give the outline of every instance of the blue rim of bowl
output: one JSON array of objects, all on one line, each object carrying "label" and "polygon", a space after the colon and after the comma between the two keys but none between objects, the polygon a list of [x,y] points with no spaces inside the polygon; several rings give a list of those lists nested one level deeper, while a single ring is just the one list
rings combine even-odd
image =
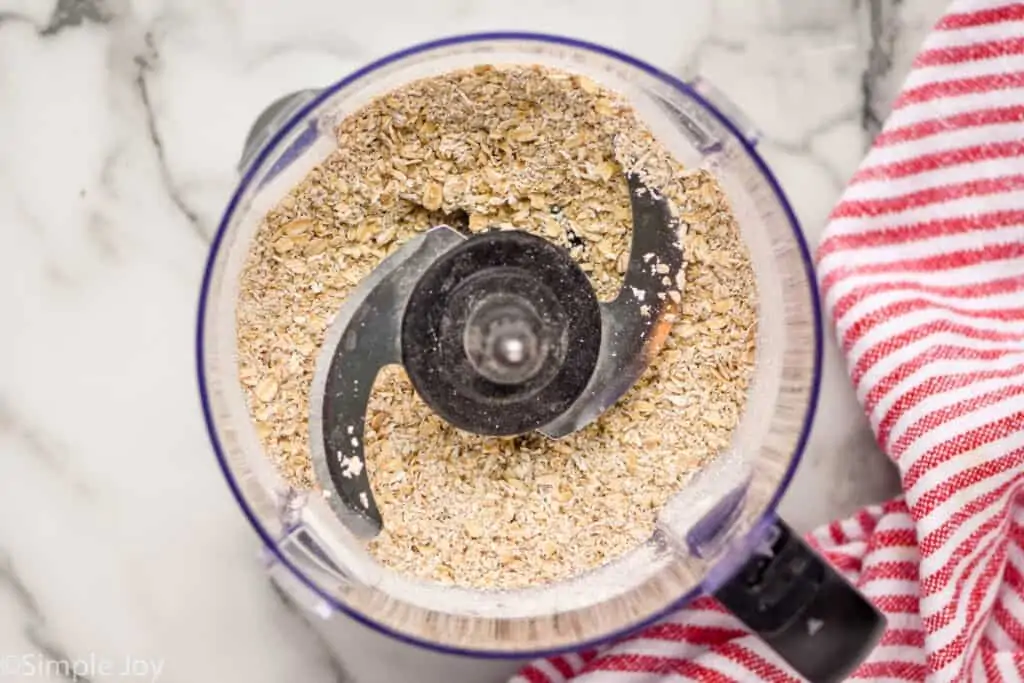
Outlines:
[{"label": "blue rim of bowl", "polygon": [[545,43],[589,51],[627,64],[682,92],[697,102],[733,135],[743,147],[774,193],[790,224],[810,286],[815,338],[813,379],[803,425],[791,459],[775,493],[761,514],[761,521],[747,537],[775,519],[775,510],[791,482],[806,447],[819,399],[823,349],[821,309],[811,255],[797,218],[777,180],[745,135],[711,102],[682,80],[636,58],[611,48],[574,38],[533,32],[484,32],[452,36],[421,43],[387,55],[359,69],[325,89],[293,115],[264,145],[246,171],[228,203],[211,244],[200,289],[196,343],[198,381],[204,418],[213,448],[228,485],[250,523],[267,548],[304,585],[333,608],[371,629],[402,642],[437,652],[486,659],[528,658],[549,656],[600,645],[636,632],[677,610],[711,588],[706,578],[663,609],[628,627],[588,640],[557,648],[522,651],[475,650],[444,645],[393,630],[340,603],[299,570],[277,546],[276,542],[261,524],[232,474],[219,439],[209,400],[203,354],[206,308],[213,270],[223,237],[242,197],[271,152],[320,104],[354,82],[397,61],[435,49],[470,43],[505,41]]}]

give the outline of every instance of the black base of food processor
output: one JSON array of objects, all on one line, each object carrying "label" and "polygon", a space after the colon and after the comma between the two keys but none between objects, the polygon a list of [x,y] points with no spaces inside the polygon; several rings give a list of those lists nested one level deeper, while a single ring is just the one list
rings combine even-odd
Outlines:
[{"label": "black base of food processor", "polygon": [[732,578],[714,592],[714,597],[740,619],[797,672],[813,683],[833,683],[845,680],[875,647],[884,632],[886,621],[880,612],[813,550],[787,525],[779,519],[768,531],[768,537]]}]

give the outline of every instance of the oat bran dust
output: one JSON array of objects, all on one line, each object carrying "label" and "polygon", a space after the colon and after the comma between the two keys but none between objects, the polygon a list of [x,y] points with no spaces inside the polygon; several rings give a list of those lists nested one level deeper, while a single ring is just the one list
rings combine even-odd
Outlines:
[{"label": "oat bran dust", "polygon": [[339,123],[338,149],[265,216],[242,276],[237,321],[241,379],[260,440],[284,478],[298,489],[316,489],[308,442],[308,396],[316,357],[327,327],[349,291],[387,255],[415,234],[441,222],[462,224],[475,232],[491,226],[529,230],[570,249],[603,300],[611,299],[621,283],[628,253],[632,217],[623,170],[636,170],[670,201],[684,232],[685,287],[668,295],[681,300],[681,312],[662,351],[635,387],[594,424],[557,442],[535,434],[502,440],[458,432],[438,418],[418,399],[400,368],[387,368],[377,380],[367,415],[366,464],[385,528],[367,547],[377,561],[413,577],[477,588],[520,588],[567,578],[617,558],[650,536],[658,509],[727,444],[743,408],[754,364],[757,299],[752,267],[732,214],[716,181],[706,172],[685,170],[654,138],[623,99],[586,78],[540,67],[482,66],[410,83],[377,99]]}]

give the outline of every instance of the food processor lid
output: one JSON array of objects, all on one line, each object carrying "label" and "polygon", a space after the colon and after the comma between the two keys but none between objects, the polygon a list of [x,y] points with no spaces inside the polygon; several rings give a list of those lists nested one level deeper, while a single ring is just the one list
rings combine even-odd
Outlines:
[{"label": "food processor lid", "polygon": [[310,442],[315,472],[332,510],[355,534],[374,536],[384,524],[372,493],[364,455],[364,423],[371,390],[378,372],[386,365],[403,364],[417,394],[434,412],[458,429],[489,436],[512,436],[536,431],[550,438],[561,438],[590,424],[633,386],[662,346],[677,315],[684,279],[680,226],[665,200],[633,171],[627,175],[633,222],[630,250],[622,286],[612,301],[600,303],[587,277],[565,248],[527,232],[492,229],[470,236],[442,224],[418,236],[390,255],[350,293],[328,330],[311,387]]}]

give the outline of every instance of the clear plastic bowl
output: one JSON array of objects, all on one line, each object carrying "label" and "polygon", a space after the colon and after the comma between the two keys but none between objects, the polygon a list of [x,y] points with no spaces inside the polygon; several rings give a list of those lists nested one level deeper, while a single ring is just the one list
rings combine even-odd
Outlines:
[{"label": "clear plastic bowl", "polygon": [[[202,286],[197,343],[199,377],[204,411],[216,453],[238,502],[267,547],[269,566],[279,583],[297,588],[324,618],[339,611],[394,637],[438,650],[483,656],[528,656],[580,647],[622,634],[668,613],[701,593],[712,591],[729,578],[773,528],[775,507],[789,482],[805,444],[818,392],[821,360],[820,316],[809,253],[792,210],[754,146],[753,133],[705,83],[685,83],[629,56],[598,46],[564,38],[523,34],[486,34],[438,40],[388,56],[307,97],[248,159],[214,240]],[[730,448],[702,470],[660,513],[656,531],[648,541],[616,561],[576,578],[525,590],[497,591],[470,590],[410,579],[376,563],[320,497],[293,490],[279,476],[262,451],[242,393],[235,349],[235,312],[240,272],[261,219],[269,208],[335,148],[335,124],[382,93],[413,80],[482,63],[541,64],[588,76],[627,97],[658,138],[687,166],[709,169],[719,180],[730,201],[752,257],[760,299],[756,369],[745,411]]]}]

